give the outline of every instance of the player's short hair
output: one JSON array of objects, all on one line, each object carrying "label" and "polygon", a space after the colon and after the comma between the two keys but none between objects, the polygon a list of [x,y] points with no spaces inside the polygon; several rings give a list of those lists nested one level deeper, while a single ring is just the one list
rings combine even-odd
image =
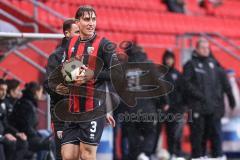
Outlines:
[{"label": "player's short hair", "polygon": [[65,31],[70,30],[72,26],[72,24],[75,24],[75,19],[74,18],[70,18],[66,20],[65,20],[63,24],[63,33],[65,33]]},{"label": "player's short hair", "polygon": [[10,94],[10,91],[15,89],[20,85],[20,81],[19,81],[15,79],[8,79],[10,80],[6,80],[6,81],[8,88],[7,93]]},{"label": "player's short hair", "polygon": [[75,15],[75,19],[78,19],[79,20],[84,14],[86,12],[90,14],[92,11],[96,16],[96,11],[95,10],[92,6],[86,5],[82,5],[84,6],[80,6],[77,11]]}]

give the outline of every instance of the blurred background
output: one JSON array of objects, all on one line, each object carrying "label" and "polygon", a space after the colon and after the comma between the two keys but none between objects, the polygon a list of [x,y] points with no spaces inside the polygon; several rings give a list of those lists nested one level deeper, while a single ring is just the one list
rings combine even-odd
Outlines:
[{"label": "blurred background", "polygon": [[[105,37],[119,45],[123,41],[132,41],[143,47],[149,59],[155,63],[162,64],[162,56],[167,49],[175,54],[175,66],[179,71],[183,71],[183,66],[190,58],[198,38],[203,37],[209,41],[211,50],[214,56],[226,71],[233,90],[236,102],[236,107],[233,113],[228,108],[222,122],[224,131],[228,133],[223,142],[223,150],[229,157],[240,159],[240,121],[238,118],[240,115],[240,97],[239,93],[240,81],[240,0],[131,0],[0,0],[0,77],[6,79],[17,79],[21,83],[19,88],[23,88],[25,83],[35,81],[41,84],[44,81],[46,72],[45,67],[47,63],[48,56],[53,52],[63,36],[62,31],[62,27],[64,19],[74,17],[76,11],[80,5],[88,4],[94,7],[97,13],[97,33],[104,35]],[[98,153],[99,159],[121,159],[122,155],[121,137],[121,133],[114,136],[112,129],[107,127],[104,132]],[[49,99],[46,93],[44,98],[40,101],[38,111],[39,119],[38,129],[46,129],[50,130],[50,118],[48,113],[49,105]],[[183,128],[182,145],[183,152],[190,153],[191,147],[189,141],[189,129],[187,125]],[[163,149],[167,149],[166,133],[162,130],[161,139],[161,145]]]}]

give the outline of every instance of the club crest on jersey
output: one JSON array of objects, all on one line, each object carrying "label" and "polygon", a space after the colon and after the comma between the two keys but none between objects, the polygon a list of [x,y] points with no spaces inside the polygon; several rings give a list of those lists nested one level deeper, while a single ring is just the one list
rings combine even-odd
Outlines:
[{"label": "club crest on jersey", "polygon": [[209,66],[212,70],[214,67],[214,63],[210,62],[209,61]]},{"label": "club crest on jersey", "polygon": [[92,54],[94,51],[94,47],[88,47],[87,49],[87,53],[90,54]]},{"label": "club crest on jersey", "polygon": [[198,67],[201,68],[203,68],[203,64],[202,63],[198,63]]}]

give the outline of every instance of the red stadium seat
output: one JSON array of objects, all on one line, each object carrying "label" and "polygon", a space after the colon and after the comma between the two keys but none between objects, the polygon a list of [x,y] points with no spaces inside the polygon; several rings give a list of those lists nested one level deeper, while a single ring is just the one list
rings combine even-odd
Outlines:
[{"label": "red stadium seat", "polygon": [[33,4],[31,2],[25,1],[20,1],[20,8],[30,15],[33,15]]},{"label": "red stadium seat", "polygon": [[[136,40],[145,47],[147,51],[151,52],[150,57],[159,61],[162,53],[158,53],[166,48],[172,48],[176,47],[176,36],[182,34],[190,32],[199,32],[203,33],[208,32],[216,32],[233,39],[238,43],[240,42],[240,20],[239,22],[240,14],[239,10],[240,6],[240,0],[225,0],[222,6],[214,8],[214,14],[210,15],[206,15],[206,10],[198,6],[197,0],[186,0],[187,6],[191,13],[184,14],[180,14],[168,12],[165,4],[160,0],[93,0],[41,0],[39,1],[66,17],[74,17],[76,11],[80,5],[87,4],[94,6],[97,12],[97,33],[101,34],[114,42],[119,43],[124,40]],[[62,24],[62,20],[54,16],[39,8],[38,11],[38,20],[53,28],[61,32]],[[19,8],[31,17],[33,11],[33,7],[30,1],[20,0],[8,0],[15,8]],[[221,52],[217,52],[216,58],[227,60],[223,62],[225,66],[229,65],[232,60],[234,64],[234,68],[237,68],[238,63],[227,55]],[[219,48],[213,46],[214,51],[219,51]],[[223,46],[227,45],[217,39]],[[38,44],[41,48],[43,46]]]}]

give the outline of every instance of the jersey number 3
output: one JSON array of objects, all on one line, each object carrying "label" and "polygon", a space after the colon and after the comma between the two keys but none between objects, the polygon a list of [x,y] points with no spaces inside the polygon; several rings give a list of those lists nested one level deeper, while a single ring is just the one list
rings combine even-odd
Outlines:
[{"label": "jersey number 3", "polygon": [[92,128],[91,126],[90,132],[95,133],[96,132],[97,122],[95,121],[91,121]]}]

